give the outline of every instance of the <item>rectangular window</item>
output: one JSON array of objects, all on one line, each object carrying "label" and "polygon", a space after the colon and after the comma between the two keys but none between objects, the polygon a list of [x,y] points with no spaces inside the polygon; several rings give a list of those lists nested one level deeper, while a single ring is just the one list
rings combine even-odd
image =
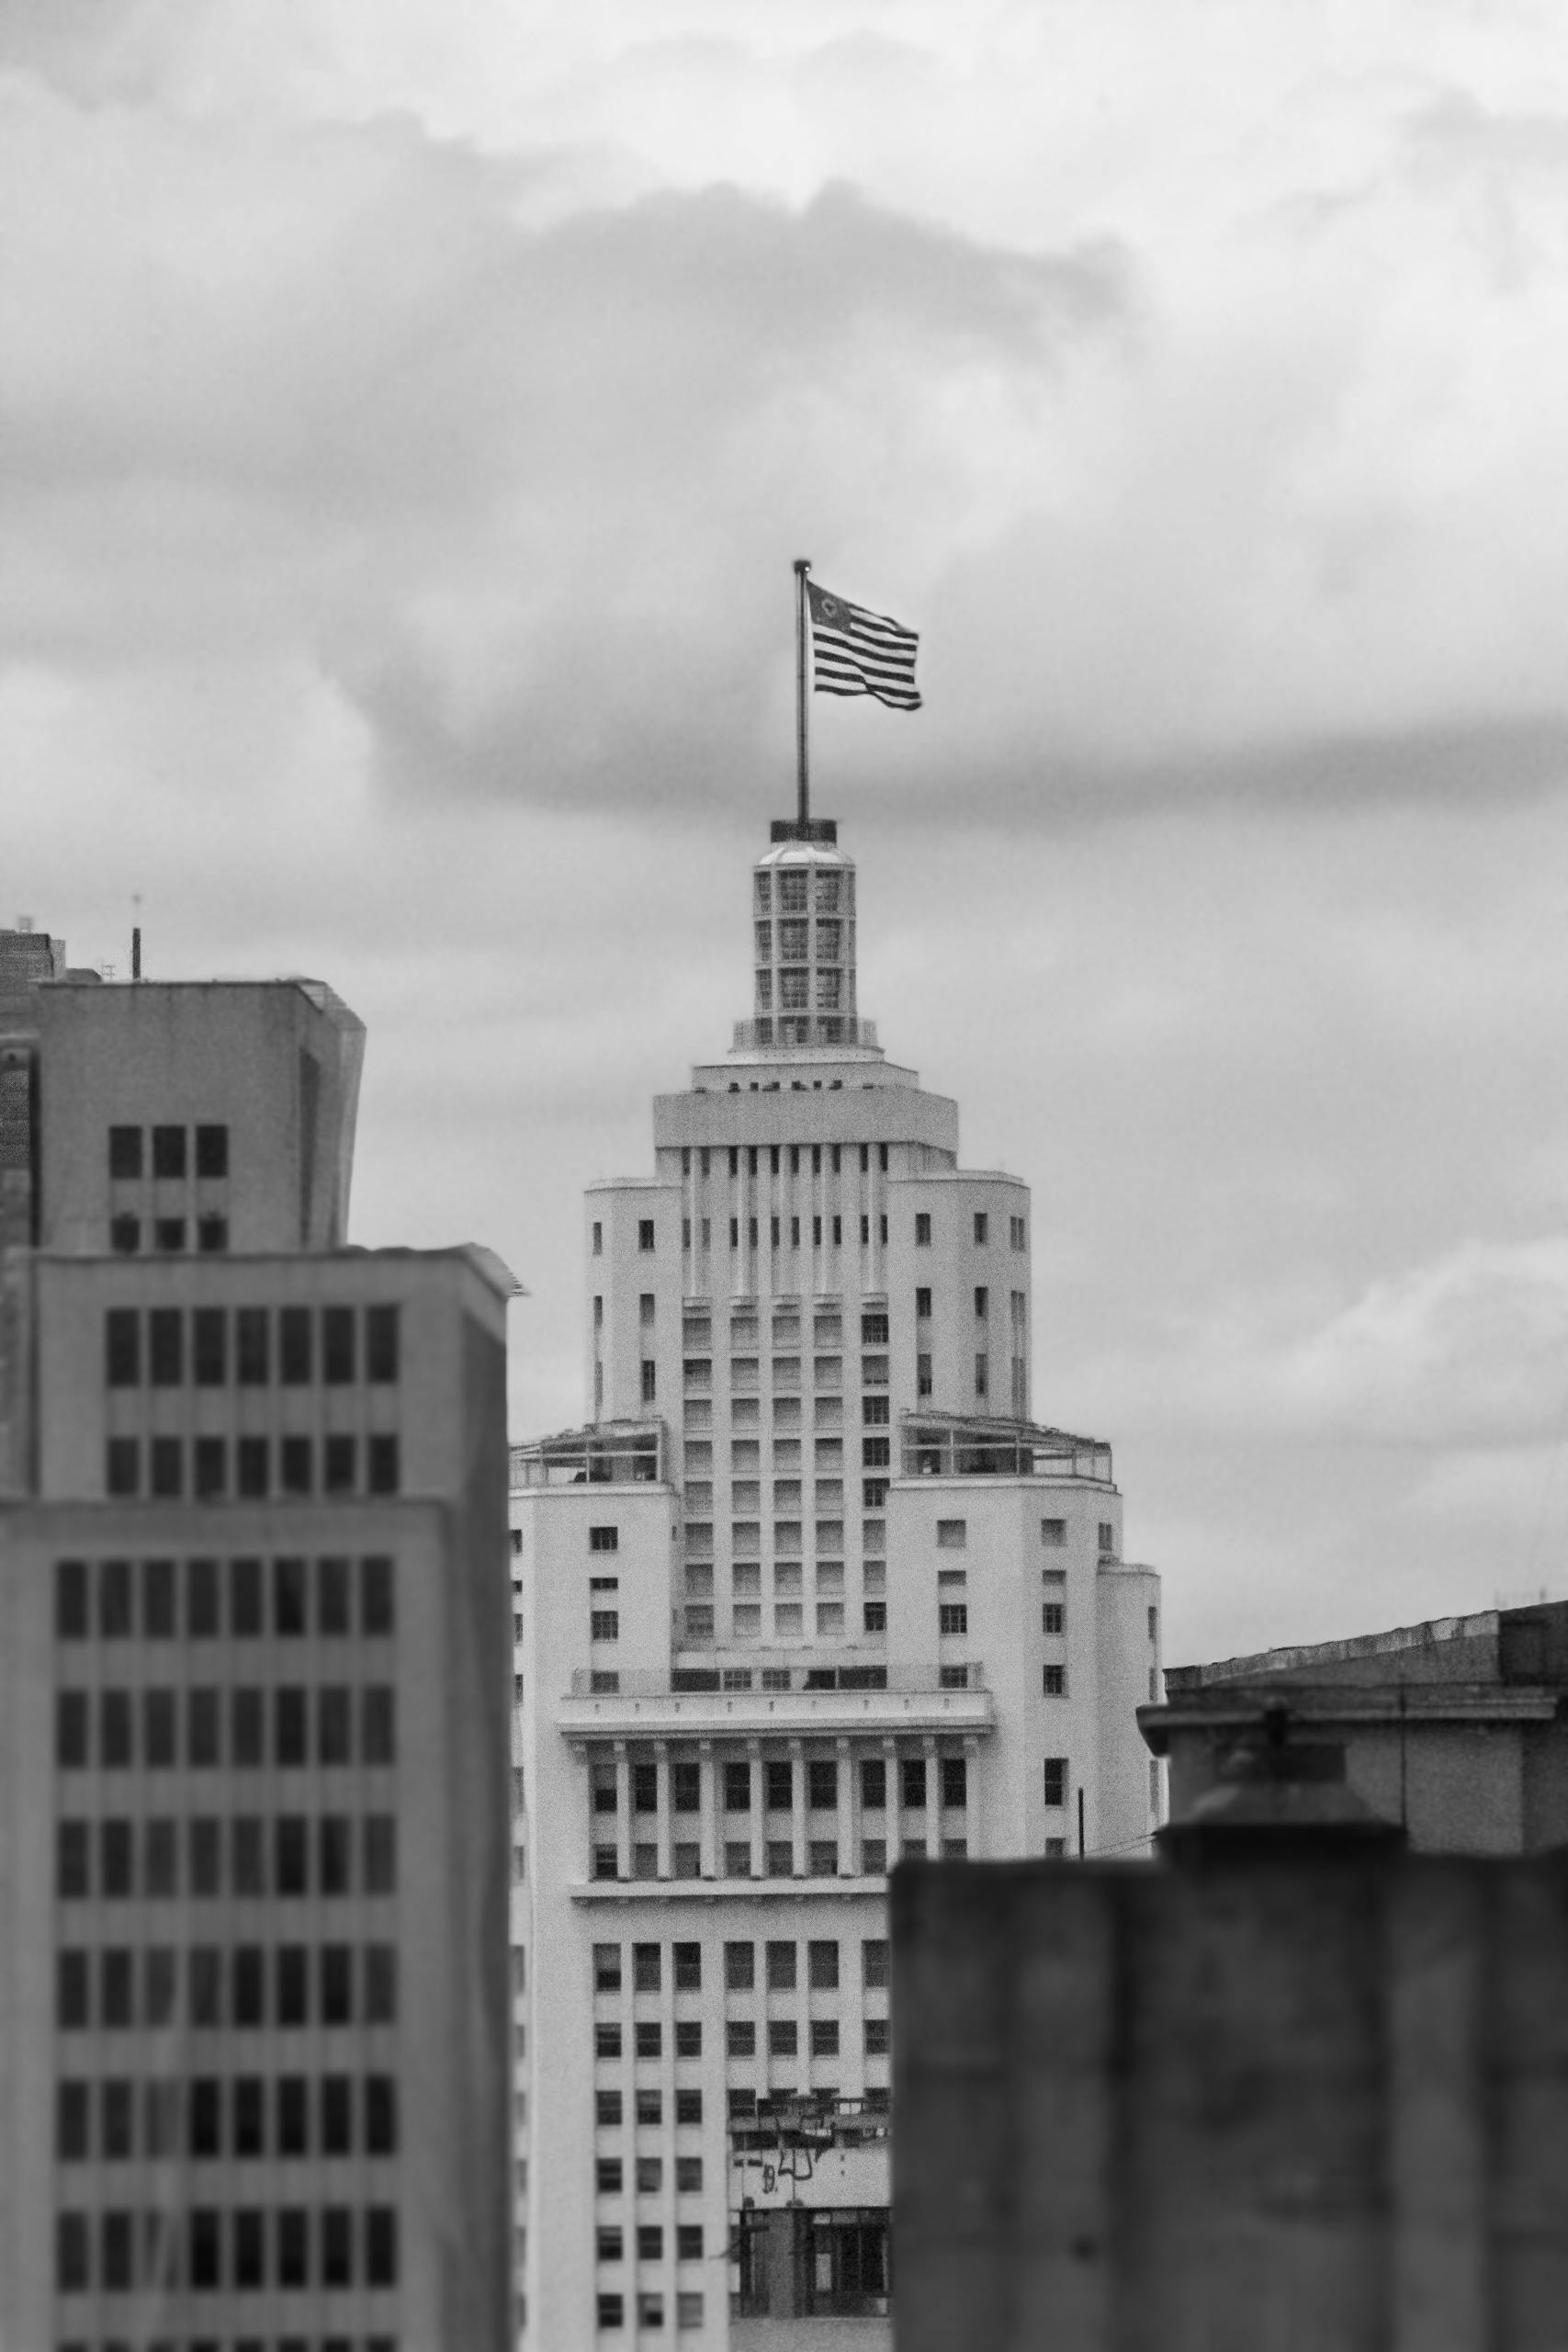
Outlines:
[{"label": "rectangular window", "polygon": [[962,1756],[948,1756],[941,1759],[942,1804],[946,1807],[962,1808],[967,1804],[967,1781],[966,1758]]},{"label": "rectangular window", "polygon": [[915,1243],[917,1247],[930,1247],[931,1239],[931,1220],[930,1213],[917,1213],[915,1219]]},{"label": "rectangular window", "polygon": [[768,2051],[771,2057],[794,2057],[797,2055],[798,2029],[796,2019],[772,2018],[768,2021],[767,2030]]},{"label": "rectangular window", "polygon": [[653,1251],[655,1247],[655,1225],[652,1219],[645,1219],[638,1222],[638,1252],[646,1253]]},{"label": "rectangular window", "polygon": [[622,1983],[621,1946],[614,1943],[594,1944],[593,1951],[594,1989],[599,1992],[620,1991]]},{"label": "rectangular window", "polygon": [[618,1611],[607,1610],[595,1610],[591,1612],[591,1639],[594,1641],[613,1641],[618,1639]]},{"label": "rectangular window", "polygon": [[220,1181],[229,1176],[229,1128],[221,1124],[200,1124],[195,1128],[195,1161],[197,1177],[201,1180]]},{"label": "rectangular window", "polygon": [[[393,1560],[386,1555],[369,1555],[360,1561],[360,1600],[361,1631],[367,1637],[389,1636],[395,1631],[395,1590]],[[323,1578],[327,1568],[336,1564],[322,1562]],[[333,1630],[326,1624],[324,1609],[322,1631]]]},{"label": "rectangular window", "polygon": [[592,1224],[592,1254],[597,1257],[603,1254],[603,1227],[601,1222],[596,1221]]},{"label": "rectangular window", "polygon": [[265,1385],[270,1378],[269,1321],[267,1309],[260,1307],[242,1307],[236,1310],[235,1327],[236,1377],[241,1385]]},{"label": "rectangular window", "polygon": [[677,1992],[699,1992],[702,1988],[702,1948],[699,1942],[676,1942],[672,1948],[674,1987]]},{"label": "rectangular window", "polygon": [[727,1812],[746,1812],[751,1808],[751,1775],[750,1763],[727,1761],[724,1767],[724,1807]]},{"label": "rectangular window", "polygon": [[112,1387],[137,1385],[141,1378],[141,1317],[135,1309],[108,1309],[105,1320],[105,1373],[107,1385]]},{"label": "rectangular window", "polygon": [[279,1478],[281,1489],[285,1494],[310,1495],[312,1486],[312,1443],[309,1436],[284,1436],[279,1444]]},{"label": "rectangular window", "polygon": [[604,1526],[591,1526],[589,1532],[589,1547],[591,1552],[615,1552],[618,1548],[618,1525]]},{"label": "rectangular window", "polygon": [[813,2018],[810,2023],[810,2053],[813,2058],[836,2057],[840,2054],[840,2027],[837,2018]]},{"label": "rectangular window", "polygon": [[363,1822],[364,1890],[369,1895],[386,1895],[396,1893],[397,1871],[397,1818],[391,1815],[368,1815]]},{"label": "rectangular window", "polygon": [[975,1246],[979,1247],[987,1246],[988,1239],[988,1217],[986,1212],[975,1212],[973,1219],[973,1237]]},{"label": "rectangular window", "polygon": [[905,1758],[900,1759],[900,1786],[901,1803],[904,1810],[922,1811],[926,1805],[927,1791],[926,1763],[924,1758]]},{"label": "rectangular window", "polygon": [[1065,1603],[1048,1601],[1042,1605],[1042,1631],[1048,1635],[1062,1635],[1065,1630]]},{"label": "rectangular window", "polygon": [[118,1181],[135,1181],[141,1178],[143,1171],[143,1131],[140,1126],[111,1125],[108,1130],[108,1172],[111,1179]]},{"label": "rectangular window", "polygon": [[939,1633],[943,1635],[962,1635],[967,1634],[967,1618],[966,1602],[942,1602],[939,1607]]},{"label": "rectangular window", "polygon": [[309,1385],[312,1377],[311,1317],[310,1308],[290,1306],[279,1311],[279,1377],[283,1384],[295,1385]]},{"label": "rectangular window", "polygon": [[322,1380],[329,1385],[349,1385],[355,1380],[355,1317],[354,1309],[344,1306],[328,1306],[322,1310],[321,1324]]},{"label": "rectangular window", "polygon": [[371,1384],[396,1384],[400,1378],[400,1309],[395,1304],[380,1304],[367,1307],[365,1322],[366,1377]]},{"label": "rectangular window", "polygon": [[725,1945],[725,1981],[727,1989],[732,1991],[750,1991],[755,1985],[755,1947],[751,1941],[727,1941]]},{"label": "rectangular window", "polygon": [[812,1940],[808,1944],[808,1984],[811,1990],[838,1990],[840,1983],[840,1948],[837,1939]]},{"label": "rectangular window", "polygon": [[633,1945],[633,1992],[659,1992],[661,1984],[661,1947],[656,1942],[639,1942]]},{"label": "rectangular window", "polygon": [[1067,1758],[1056,1757],[1043,1759],[1043,1802],[1048,1808],[1065,1807],[1067,1801]]},{"label": "rectangular window", "polygon": [[772,1991],[795,1990],[797,1982],[797,1948],[794,1940],[769,1940],[765,1947],[767,1988]]},{"label": "rectangular window", "polygon": [[367,1490],[373,1496],[396,1494],[400,1488],[400,1457],[399,1438],[394,1434],[373,1434],[367,1440]]},{"label": "rectangular window", "polygon": [[152,1127],[152,1173],[155,1179],[182,1181],[186,1175],[186,1131],[183,1125],[160,1125]]}]

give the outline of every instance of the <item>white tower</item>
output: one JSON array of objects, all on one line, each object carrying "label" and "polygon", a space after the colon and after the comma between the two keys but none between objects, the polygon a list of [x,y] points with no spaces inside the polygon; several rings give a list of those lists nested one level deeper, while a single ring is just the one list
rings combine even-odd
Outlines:
[{"label": "white tower", "polygon": [[1156,1826],[1159,1803],[1134,1715],[1158,1674],[1158,1578],[1124,1564],[1110,1447],[1030,1423],[1030,1194],[1019,1179],[959,1169],[956,1105],[885,1058],[857,1006],[855,873],[829,820],[779,822],[751,879],[755,997],[729,1055],[654,1105],[654,1174],[593,1185],[586,1200],[590,1428],[513,1453],[519,1764],[526,1810],[513,1920],[526,1996],[522,2095],[528,2340],[541,2346],[686,2337],[705,2346],[780,2343],[779,2323],[838,2318],[869,2351],[887,2344],[886,1871],[900,1857],[1134,1851]]}]

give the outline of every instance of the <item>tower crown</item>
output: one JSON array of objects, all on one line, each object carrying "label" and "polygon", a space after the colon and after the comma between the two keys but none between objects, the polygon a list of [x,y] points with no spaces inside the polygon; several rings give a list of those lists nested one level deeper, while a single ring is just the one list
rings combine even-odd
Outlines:
[{"label": "tower crown", "polygon": [[874,1024],[857,1015],[855,866],[838,846],[833,820],[775,821],[772,845],[752,868],[754,1018],[736,1024],[734,1051],[829,1049],[878,1053]]}]

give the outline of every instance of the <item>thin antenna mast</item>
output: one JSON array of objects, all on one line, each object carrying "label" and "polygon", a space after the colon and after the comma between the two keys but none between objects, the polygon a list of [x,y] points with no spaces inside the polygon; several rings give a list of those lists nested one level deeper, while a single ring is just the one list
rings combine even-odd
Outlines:
[{"label": "thin antenna mast", "polygon": [[141,902],[141,893],[135,893],[132,899],[134,917],[131,939],[131,977],[133,981],[140,981],[141,978],[141,933],[140,920]]},{"label": "thin antenna mast", "polygon": [[809,560],[796,559],[794,565],[796,581],[796,724],[798,817],[802,839],[806,837],[809,822],[809,791],[807,658],[807,579],[810,569]]}]

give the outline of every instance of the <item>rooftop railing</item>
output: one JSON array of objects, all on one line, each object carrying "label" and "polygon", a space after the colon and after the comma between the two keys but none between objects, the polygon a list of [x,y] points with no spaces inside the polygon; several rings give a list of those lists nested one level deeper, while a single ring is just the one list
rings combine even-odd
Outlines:
[{"label": "rooftop railing", "polygon": [[1107,1485],[1113,1484],[1111,1448],[1102,1442],[1020,1421],[964,1417],[906,1414],[900,1423],[901,1471],[903,1476],[1082,1478]]},{"label": "rooftop railing", "polygon": [[589,1483],[660,1483],[663,1478],[664,1428],[660,1421],[645,1423],[612,1422],[593,1425],[509,1449],[511,1490]]}]

